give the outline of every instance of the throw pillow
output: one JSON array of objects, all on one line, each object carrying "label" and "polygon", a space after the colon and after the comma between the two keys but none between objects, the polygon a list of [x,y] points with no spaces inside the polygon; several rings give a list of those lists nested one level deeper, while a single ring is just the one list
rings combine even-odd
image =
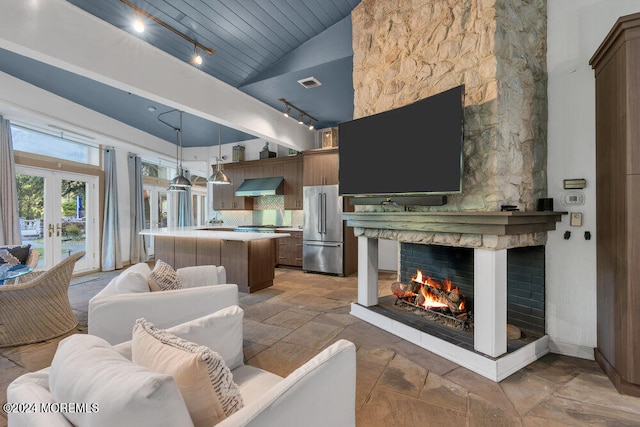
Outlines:
[{"label": "throw pillow", "polygon": [[243,399],[230,371],[219,354],[208,348],[183,339],[155,327],[144,319],[139,319],[134,326],[131,349],[133,362],[146,367],[154,371],[172,376],[178,386],[186,404],[195,427],[215,425],[244,406]]},{"label": "throw pillow", "polygon": [[122,426],[160,425],[175,426],[189,425],[190,417],[175,381],[168,375],[155,372],[135,364],[121,355],[106,341],[94,335],[76,334],[62,340],[59,344],[51,365],[49,379],[49,388],[55,402],[72,402],[75,410],[65,411],[64,415],[73,425],[101,427]]},{"label": "throw pillow", "polygon": [[21,245],[9,246],[0,247],[0,264],[25,264],[29,256],[30,250],[30,244],[25,245]]},{"label": "throw pillow", "polygon": [[183,288],[182,284],[175,271],[169,264],[161,260],[157,260],[153,269],[149,275],[148,280],[148,284],[151,291],[157,291],[181,289]]},{"label": "throw pillow", "polygon": [[207,347],[220,355],[229,369],[233,370],[243,365],[243,321],[244,311],[238,305],[233,305],[210,314],[166,329],[166,331],[179,337],[184,339]]}]

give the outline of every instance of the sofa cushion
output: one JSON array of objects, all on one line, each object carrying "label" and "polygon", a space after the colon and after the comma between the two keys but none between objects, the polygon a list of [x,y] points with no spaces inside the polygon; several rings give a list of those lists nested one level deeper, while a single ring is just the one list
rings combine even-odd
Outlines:
[{"label": "sofa cushion", "polygon": [[78,411],[66,411],[65,415],[73,425],[110,426],[171,425],[191,425],[190,417],[179,390],[171,376],[155,372],[131,362],[115,351],[111,345],[101,338],[92,335],[76,334],[61,341],[52,361],[49,379],[49,387],[56,402],[62,403],[87,404],[86,409]]},{"label": "sofa cushion", "polygon": [[116,279],[115,286],[118,294],[149,292],[150,290],[147,277],[140,272],[127,270],[120,274]]},{"label": "sofa cushion", "polygon": [[29,256],[30,248],[30,244],[25,245],[21,245],[9,246],[0,247],[0,264],[25,264]]},{"label": "sofa cushion", "polygon": [[195,427],[214,425],[243,407],[243,399],[229,369],[220,355],[206,347],[183,339],[155,327],[144,319],[139,319],[134,326],[131,351],[133,362],[158,372],[170,375],[175,379],[185,401]]},{"label": "sofa cushion", "polygon": [[151,291],[157,291],[181,289],[183,288],[182,284],[175,271],[169,264],[161,260],[157,260],[153,269],[148,278],[149,287]]},{"label": "sofa cushion", "polygon": [[243,320],[244,312],[238,305],[233,305],[210,314],[166,329],[170,333],[187,340],[209,348],[219,354],[223,359],[227,367],[231,370],[243,365]]}]

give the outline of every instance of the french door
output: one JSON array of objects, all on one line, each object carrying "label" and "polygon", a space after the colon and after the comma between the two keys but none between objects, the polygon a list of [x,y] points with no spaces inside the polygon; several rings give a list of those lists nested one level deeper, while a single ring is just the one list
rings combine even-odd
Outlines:
[{"label": "french door", "polygon": [[16,174],[22,243],[29,244],[40,253],[38,269],[48,269],[73,253],[81,250],[86,252],[85,256],[76,262],[74,272],[90,271],[99,268],[98,243],[98,177],[94,176],[16,165]]}]

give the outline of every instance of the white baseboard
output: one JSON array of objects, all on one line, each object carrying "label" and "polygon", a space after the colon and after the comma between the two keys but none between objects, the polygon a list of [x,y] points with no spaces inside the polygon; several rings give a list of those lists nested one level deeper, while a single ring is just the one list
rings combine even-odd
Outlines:
[{"label": "white baseboard", "polygon": [[563,355],[585,359],[591,360],[595,360],[594,355],[594,347],[583,346],[575,344],[561,342],[550,339],[549,344],[549,348],[550,352]]}]

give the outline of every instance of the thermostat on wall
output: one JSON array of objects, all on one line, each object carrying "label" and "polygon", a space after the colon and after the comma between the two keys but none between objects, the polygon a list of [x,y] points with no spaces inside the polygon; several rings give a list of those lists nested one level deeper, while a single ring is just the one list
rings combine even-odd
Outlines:
[{"label": "thermostat on wall", "polygon": [[561,204],[567,206],[572,205],[570,206],[583,205],[585,201],[585,196],[583,192],[575,191],[567,192],[563,193],[561,200]]}]

